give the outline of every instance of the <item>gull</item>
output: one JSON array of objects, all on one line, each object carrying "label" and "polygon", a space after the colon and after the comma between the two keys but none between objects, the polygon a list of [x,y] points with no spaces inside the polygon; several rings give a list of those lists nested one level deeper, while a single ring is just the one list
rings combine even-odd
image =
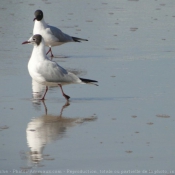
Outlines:
[{"label": "gull", "polygon": [[44,20],[44,16],[42,11],[40,10],[36,10],[34,14],[35,16],[36,17],[32,20],[34,21],[33,35],[38,34],[42,35],[45,41],[45,45],[49,47],[49,49],[47,53],[46,53],[47,55],[50,51],[51,53],[51,58],[54,57],[52,53],[51,47],[56,46],[58,46],[65,43],[69,42],[73,42],[88,41],[87,39],[77,38],[78,37],[69,36],[69,35],[64,33],[59,29],[56,27],[48,25]]},{"label": "gull", "polygon": [[28,63],[28,69],[29,73],[33,80],[34,80],[40,84],[45,85],[46,87],[44,94],[41,100],[44,100],[46,94],[48,90],[48,86],[59,86],[63,95],[67,101],[70,97],[64,93],[62,86],[62,85],[75,84],[93,84],[99,86],[95,83],[97,83],[97,81],[88,79],[80,78],[74,74],[70,72],[69,72],[57,64],[56,62],[49,59],[46,54],[45,47],[44,39],[41,35],[37,34],[32,36],[29,40],[22,43],[23,44],[28,44],[30,43],[34,45],[33,49],[32,54]]}]

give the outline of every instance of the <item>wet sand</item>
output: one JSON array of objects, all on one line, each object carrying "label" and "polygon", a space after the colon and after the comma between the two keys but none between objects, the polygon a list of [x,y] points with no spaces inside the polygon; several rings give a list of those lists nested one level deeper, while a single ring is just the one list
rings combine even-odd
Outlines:
[{"label": "wet sand", "polygon": [[[175,68],[174,49],[175,13],[174,8],[175,0],[159,0],[155,1],[149,0],[126,0],[122,1],[116,0],[105,0],[63,1],[51,0],[33,1],[7,0],[1,2],[0,15],[0,53],[1,57],[0,72],[1,87],[0,92],[0,136],[1,140],[0,147],[0,174],[109,174],[154,174],[175,175],[175,169],[175,141],[174,137],[175,129],[175,115],[174,111],[175,97],[175,85],[174,76]],[[67,69],[84,78],[99,80],[99,86],[83,85],[72,85],[63,87],[66,94],[71,97],[68,105],[62,96],[59,88],[50,88],[44,103],[36,99],[38,89],[42,91],[42,87],[32,86],[32,82],[27,69],[28,60],[33,48],[30,44],[25,46],[20,44],[32,35],[34,13],[35,9],[42,9],[44,13],[46,22],[59,28],[67,34],[77,37],[88,38],[88,42],[66,44],[53,48],[54,60]]]}]

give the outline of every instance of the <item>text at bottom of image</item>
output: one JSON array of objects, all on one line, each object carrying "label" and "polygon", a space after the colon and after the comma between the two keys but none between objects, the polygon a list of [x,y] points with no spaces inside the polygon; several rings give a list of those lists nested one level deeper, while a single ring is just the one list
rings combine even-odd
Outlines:
[{"label": "text at bottom of image", "polygon": [[80,170],[73,170],[69,169],[63,170],[37,170],[27,169],[28,168],[20,170],[15,169],[11,170],[0,170],[0,174],[4,174],[11,173],[15,174],[26,173],[37,173],[54,174],[168,174],[175,175],[175,170]]}]

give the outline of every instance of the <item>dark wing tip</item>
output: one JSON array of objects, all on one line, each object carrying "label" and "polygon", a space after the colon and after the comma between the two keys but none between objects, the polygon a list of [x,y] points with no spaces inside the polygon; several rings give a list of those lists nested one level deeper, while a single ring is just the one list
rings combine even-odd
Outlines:
[{"label": "dark wing tip", "polygon": [[81,81],[85,83],[92,83],[97,86],[98,86],[98,85],[94,83],[98,83],[98,81],[89,79],[80,78]]},{"label": "dark wing tip", "polygon": [[76,37],[72,37],[72,38],[75,42],[88,41],[87,39],[78,38]]}]

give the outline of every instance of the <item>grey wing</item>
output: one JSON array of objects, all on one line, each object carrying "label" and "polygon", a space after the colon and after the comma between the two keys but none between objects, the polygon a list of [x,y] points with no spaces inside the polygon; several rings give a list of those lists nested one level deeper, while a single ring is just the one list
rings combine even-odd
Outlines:
[{"label": "grey wing", "polygon": [[59,29],[53,26],[50,26],[48,25],[49,28],[52,35],[53,35],[57,38],[59,42],[69,42],[73,41],[72,37],[64,33]]},{"label": "grey wing", "polygon": [[44,77],[47,82],[57,82],[74,83],[79,82],[80,80],[77,76],[69,72],[60,66],[55,62],[53,61],[47,60],[40,66],[39,73]]},{"label": "grey wing", "polygon": [[45,62],[40,63],[39,62],[37,68],[39,69],[37,70],[40,75],[45,78],[46,81],[51,82],[57,82],[62,79],[63,79],[63,77],[67,74],[69,73],[63,68],[56,63],[56,62],[48,60],[43,61]]}]

